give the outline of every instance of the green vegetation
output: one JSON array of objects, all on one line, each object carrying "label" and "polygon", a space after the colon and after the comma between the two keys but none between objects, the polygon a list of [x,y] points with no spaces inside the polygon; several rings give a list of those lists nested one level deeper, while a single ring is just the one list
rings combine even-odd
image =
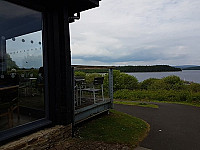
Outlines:
[{"label": "green vegetation", "polygon": [[116,104],[129,105],[139,106],[144,107],[157,108],[158,108],[158,105],[146,103],[144,102],[139,102],[125,101],[119,101],[115,100],[114,103]]},{"label": "green vegetation", "polygon": [[179,102],[183,101],[188,102],[199,102],[199,99],[196,98],[200,98],[200,93],[198,93],[198,95],[195,93],[193,94],[188,91],[185,91],[163,90],[152,91],[148,90],[144,91],[146,90],[140,91],[142,90],[137,90],[133,91],[124,89],[125,90],[120,90],[114,93],[114,97],[115,99],[128,100],[136,101],[143,100],[149,100],[166,101],[170,101],[175,102],[175,101]]},{"label": "green vegetation", "polygon": [[85,72],[79,71],[75,71],[74,74],[75,77],[84,77],[85,79],[86,73]]},{"label": "green vegetation", "polygon": [[80,69],[76,71],[87,73],[108,73],[108,69]]},{"label": "green vegetation", "polygon": [[[161,79],[150,78],[142,82],[138,82],[138,80],[133,76],[123,73],[122,73],[118,70],[114,70],[113,73],[113,77],[114,99],[120,100],[137,101],[164,101],[179,102],[183,102],[184,104],[189,103],[193,105],[197,105],[200,104],[200,84],[196,83],[190,83],[186,81],[181,80],[179,77],[175,76],[171,76],[165,77]],[[100,74],[94,73],[90,74],[81,72],[78,72],[77,75],[83,74],[81,76],[85,76],[87,83],[91,83],[94,77],[99,76],[104,76],[104,94],[108,96],[109,83],[108,78],[108,74]]]},{"label": "green vegetation", "polygon": [[[27,69],[22,68],[24,69],[19,68],[17,70],[16,68],[16,73],[21,76],[22,73],[23,75],[24,73],[25,77],[29,77],[31,76],[29,75],[34,75],[30,77],[33,77],[37,78],[38,76],[39,69],[33,69],[35,68]],[[9,70],[8,69],[7,74],[9,74],[13,71]],[[12,68],[14,68],[13,66]]]},{"label": "green vegetation", "polygon": [[[119,72],[121,71],[115,70],[113,72],[113,84],[114,82],[113,87],[114,91],[116,91],[122,89],[126,89],[133,90],[138,88],[138,80],[133,76],[123,73]],[[107,90],[108,86],[108,74],[106,74],[105,77],[105,82],[104,86]]]},{"label": "green vegetation", "polygon": [[88,84],[92,84],[93,81],[95,77],[100,77],[103,75],[96,73],[87,73],[79,71],[75,72],[74,76],[76,77],[80,77],[85,78],[86,83]]},{"label": "green vegetation", "polygon": [[166,101],[162,101],[150,100],[152,101],[146,101],[149,102],[164,103],[170,103],[177,104],[188,105],[198,107],[200,107],[200,103],[196,103],[192,102],[194,103],[188,102],[176,102]]},{"label": "green vegetation", "polygon": [[84,140],[101,141],[109,143],[115,143],[124,144],[132,147],[132,148],[136,147],[139,143],[139,142],[143,140],[147,134],[150,128],[148,124],[144,121],[140,119],[131,116],[114,110],[113,111],[112,109],[110,114],[101,118],[94,120],[84,125],[83,126],[79,131],[78,135]]},{"label": "green vegetation", "polygon": [[17,67],[15,60],[14,62],[8,53],[7,55],[6,53],[7,65],[8,70],[10,70],[14,68],[15,69],[19,69],[18,65]]},{"label": "green vegetation", "polygon": [[185,103],[200,104],[200,84],[196,83],[192,83],[188,84],[187,82],[182,81],[179,77],[175,76],[170,76],[160,79],[156,79],[152,78],[142,81],[144,82],[139,83],[139,88],[135,90],[123,89],[119,90],[114,93],[114,98],[116,99],[127,100],[131,100],[135,101],[142,100],[155,101],[153,100],[160,101],[183,102]]}]

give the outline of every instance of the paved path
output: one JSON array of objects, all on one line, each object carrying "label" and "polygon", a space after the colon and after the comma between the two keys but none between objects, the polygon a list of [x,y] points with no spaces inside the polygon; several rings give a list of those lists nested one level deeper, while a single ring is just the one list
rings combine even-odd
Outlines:
[{"label": "paved path", "polygon": [[200,150],[200,108],[196,107],[176,104],[160,103],[155,103],[159,105],[159,109],[147,108],[140,107],[136,106],[132,106],[122,105],[115,104],[114,107],[116,110],[127,113],[131,115],[142,119],[146,121],[150,124],[151,128],[150,132],[146,139],[140,144],[140,146],[154,150]]}]

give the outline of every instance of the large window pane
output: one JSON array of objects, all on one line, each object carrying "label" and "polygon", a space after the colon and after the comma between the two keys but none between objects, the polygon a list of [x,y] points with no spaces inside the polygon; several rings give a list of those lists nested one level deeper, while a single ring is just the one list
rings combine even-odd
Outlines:
[{"label": "large window pane", "polygon": [[1,131],[43,118],[45,117],[44,102],[44,76],[43,61],[42,38],[42,34],[41,30],[42,26],[42,20],[41,13],[9,3],[4,1],[0,1],[0,131]]}]

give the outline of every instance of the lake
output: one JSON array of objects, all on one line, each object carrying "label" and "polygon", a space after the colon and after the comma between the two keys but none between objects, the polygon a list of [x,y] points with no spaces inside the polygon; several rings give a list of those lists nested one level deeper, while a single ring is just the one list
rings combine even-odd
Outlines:
[{"label": "lake", "polygon": [[169,75],[174,75],[179,76],[182,80],[195,82],[196,83],[200,83],[200,70],[184,70],[181,72],[145,72],[131,73],[127,73],[127,74],[135,76],[138,80],[140,82],[146,79],[151,78],[156,78],[160,79],[164,77],[171,76]]}]

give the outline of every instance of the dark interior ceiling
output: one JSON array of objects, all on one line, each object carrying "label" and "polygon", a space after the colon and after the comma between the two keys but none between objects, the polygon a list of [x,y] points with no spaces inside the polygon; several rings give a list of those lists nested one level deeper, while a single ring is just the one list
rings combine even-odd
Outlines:
[{"label": "dark interior ceiling", "polygon": [[3,36],[7,39],[25,34],[41,30],[42,26],[42,22],[41,13],[16,5],[9,3],[8,3],[4,1],[0,1],[0,36]]},{"label": "dark interior ceiling", "polygon": [[[5,1],[0,1],[0,36],[4,36],[7,39],[18,36],[33,32],[38,31],[42,29],[42,17],[40,12],[37,11],[45,12],[55,8],[59,9],[59,8],[64,6],[65,7],[69,10],[69,15],[73,15],[75,13],[81,12],[99,6],[99,1],[101,0],[61,0],[57,2],[48,0],[7,0],[8,2]],[[13,3],[7,3],[11,1]],[[25,6],[26,7],[21,7],[21,6]],[[27,8],[31,8],[32,9],[27,9]]]},{"label": "dark interior ceiling", "polygon": [[70,12],[68,13],[75,13],[84,11],[92,8],[100,6],[99,5],[99,1],[102,1],[100,0],[60,0],[56,1],[46,0],[5,0],[9,2],[10,2],[23,6],[40,11],[47,11],[49,9],[55,9],[53,8],[63,6],[68,7],[68,8]]}]

